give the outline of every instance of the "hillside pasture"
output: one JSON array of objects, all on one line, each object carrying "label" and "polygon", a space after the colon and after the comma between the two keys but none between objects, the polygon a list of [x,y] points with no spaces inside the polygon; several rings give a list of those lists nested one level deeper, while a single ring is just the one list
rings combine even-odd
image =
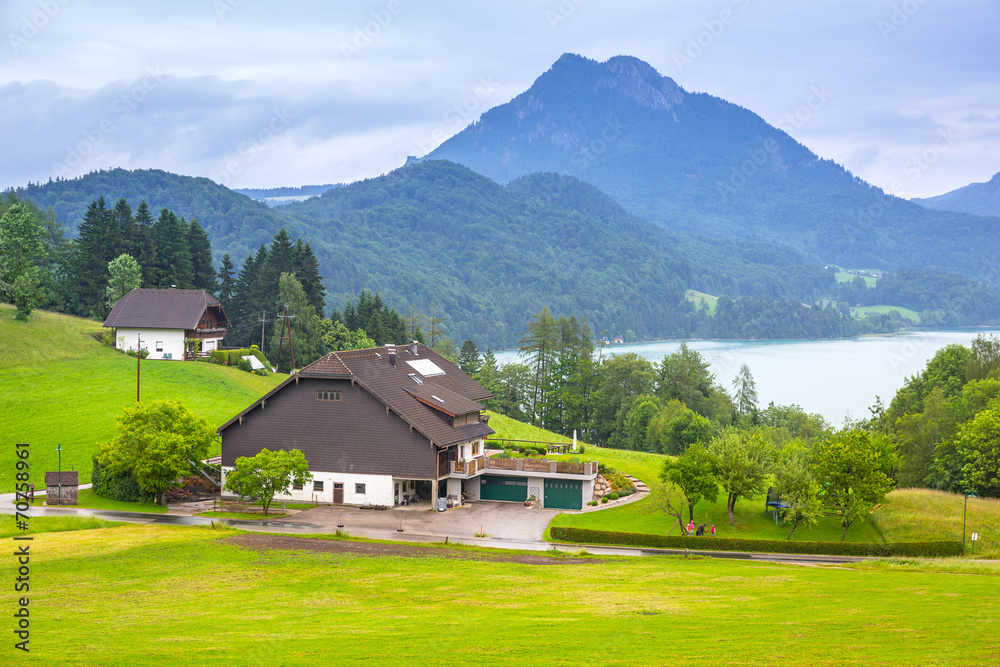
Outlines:
[{"label": "hillside pasture", "polygon": [[909,319],[918,324],[920,323],[920,314],[911,309],[899,306],[885,305],[877,305],[873,306],[852,307],[851,310],[852,317],[861,318],[871,313],[882,314],[888,314],[892,311],[897,311],[901,317]]},{"label": "hillside pasture", "polygon": [[37,535],[32,547],[45,557],[32,560],[31,652],[18,656],[18,665],[48,665],[57,654],[61,663],[77,665],[312,665],[335,652],[337,664],[603,664],[610,665],[693,664],[881,664],[996,664],[1000,658],[1000,588],[996,572],[981,569],[972,577],[899,565],[830,568],[669,556],[630,558],[520,556],[517,552],[335,540],[292,540],[221,529],[128,525]]},{"label": "hillside pasture", "polygon": [[869,288],[874,288],[878,280],[873,276],[868,275],[864,276],[860,276],[849,272],[839,271],[834,274],[837,283],[848,283],[853,282],[856,277],[861,277]]},{"label": "hillside pasture", "polygon": [[703,302],[711,315],[715,314],[718,298],[718,297],[706,293],[691,289],[685,290],[685,298],[699,307]]},{"label": "hillside pasture", "polygon": [[[58,469],[57,444],[62,447],[61,462],[62,470],[78,470],[81,483],[89,482],[92,469],[91,459],[99,444],[113,437],[118,416],[124,407],[136,404],[136,360],[101,344],[88,334],[101,328],[99,324],[83,319],[36,311],[26,324],[6,319],[12,309],[5,307],[0,313],[0,357],[8,361],[0,367],[0,405],[5,421],[0,448],[0,492],[13,492],[14,442],[30,443],[31,478],[38,489],[44,485],[42,473]],[[145,360],[141,366],[141,400],[176,399],[214,426],[219,426],[288,376],[278,375],[263,377],[210,363]],[[52,350],[51,358],[38,350]],[[218,454],[217,443],[212,454]]]}]

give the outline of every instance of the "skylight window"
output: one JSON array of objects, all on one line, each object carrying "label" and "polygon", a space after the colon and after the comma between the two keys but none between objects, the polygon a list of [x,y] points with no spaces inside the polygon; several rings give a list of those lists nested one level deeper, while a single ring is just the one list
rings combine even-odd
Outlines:
[{"label": "skylight window", "polygon": [[431,398],[437,401],[442,404],[446,403],[445,402],[444,400],[439,397],[435,395],[431,395]]},{"label": "skylight window", "polygon": [[423,376],[428,377],[447,374],[442,369],[429,359],[418,359],[413,361],[407,360],[406,363]]},{"label": "skylight window", "polygon": [[412,373],[408,375],[414,382],[420,385],[424,384],[423,380],[417,375],[413,373]]}]

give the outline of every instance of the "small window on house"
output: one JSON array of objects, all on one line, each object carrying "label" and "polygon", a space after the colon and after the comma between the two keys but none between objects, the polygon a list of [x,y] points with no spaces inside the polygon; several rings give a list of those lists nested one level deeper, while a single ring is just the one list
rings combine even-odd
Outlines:
[{"label": "small window on house", "polygon": [[295,490],[301,490],[303,489],[303,485],[301,484],[297,484],[293,483],[292,489]]},{"label": "small window on house", "polygon": [[324,490],[324,482],[322,481],[314,481],[313,484],[313,491],[316,492],[323,492]]},{"label": "small window on house", "polygon": [[475,456],[479,455],[480,451],[480,441],[474,441],[472,447],[472,455]]},{"label": "small window on house", "polygon": [[156,341],[155,344],[155,349],[158,353],[163,351],[163,341]]},{"label": "small window on house", "polygon": [[362,483],[356,483],[355,486],[355,494],[365,494],[366,492],[366,484]]},{"label": "small window on house", "polygon": [[317,400],[326,401],[341,401],[341,391],[317,391]]}]

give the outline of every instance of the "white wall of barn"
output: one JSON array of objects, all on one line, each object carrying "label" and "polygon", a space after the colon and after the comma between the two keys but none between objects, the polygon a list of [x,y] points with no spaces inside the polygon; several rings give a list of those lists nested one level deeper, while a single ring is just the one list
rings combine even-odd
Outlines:
[{"label": "white wall of barn", "polygon": [[[394,505],[394,497],[393,478],[388,475],[370,475],[347,473],[335,473],[319,471],[310,471],[314,481],[304,484],[302,489],[293,489],[287,494],[275,494],[274,502],[314,502],[331,504],[333,500],[334,484],[339,482],[344,485],[343,505],[361,505],[366,502],[375,505]],[[234,468],[223,467],[223,483],[227,474]],[[356,488],[359,484],[364,486],[364,492],[360,494]],[[317,490],[317,482],[322,482],[322,490]]]}]

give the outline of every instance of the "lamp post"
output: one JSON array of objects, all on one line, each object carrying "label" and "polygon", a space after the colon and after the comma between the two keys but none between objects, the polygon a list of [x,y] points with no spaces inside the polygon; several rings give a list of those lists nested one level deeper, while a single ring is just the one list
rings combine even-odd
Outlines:
[{"label": "lamp post", "polygon": [[57,492],[58,500],[57,504],[61,506],[61,444],[57,444],[58,461],[57,484],[58,491]]},{"label": "lamp post", "polygon": [[968,498],[971,497],[975,498],[976,496],[975,492],[971,491],[966,491],[964,494],[965,498],[964,502],[963,517],[963,554],[966,542],[966,527],[967,505]]}]

